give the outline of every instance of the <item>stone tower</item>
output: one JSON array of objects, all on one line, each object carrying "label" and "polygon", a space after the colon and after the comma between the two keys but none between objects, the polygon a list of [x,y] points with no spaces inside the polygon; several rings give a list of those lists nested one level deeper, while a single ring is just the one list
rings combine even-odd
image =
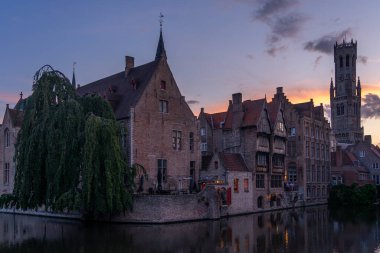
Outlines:
[{"label": "stone tower", "polygon": [[354,143],[363,140],[363,129],[361,126],[361,90],[360,79],[356,80],[357,42],[347,42],[343,41],[341,44],[335,43],[334,47],[335,77],[335,87],[332,78],[330,85],[330,96],[331,114],[332,130],[338,143]]}]

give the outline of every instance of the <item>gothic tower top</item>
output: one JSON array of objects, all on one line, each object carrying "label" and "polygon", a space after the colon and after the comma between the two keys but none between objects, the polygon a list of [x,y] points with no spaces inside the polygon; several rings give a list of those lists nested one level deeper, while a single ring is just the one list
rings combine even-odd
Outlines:
[{"label": "gothic tower top", "polygon": [[344,39],[342,43],[336,42],[334,46],[335,79],[335,87],[332,79],[330,83],[330,94],[331,116],[332,129],[335,135],[337,142],[344,143],[354,143],[363,139],[363,129],[361,126],[361,115],[360,111],[361,107],[361,90],[360,81],[357,82],[356,70],[357,50],[357,42],[352,40],[347,43]]}]

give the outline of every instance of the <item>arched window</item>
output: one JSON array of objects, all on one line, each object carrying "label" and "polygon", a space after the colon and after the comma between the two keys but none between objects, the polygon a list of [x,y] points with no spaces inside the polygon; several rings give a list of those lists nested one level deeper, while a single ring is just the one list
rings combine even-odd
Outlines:
[{"label": "arched window", "polygon": [[346,67],[349,67],[349,64],[350,60],[349,55],[346,55]]},{"label": "arched window", "polygon": [[341,115],[344,115],[344,104],[341,104]]},{"label": "arched window", "polygon": [[353,55],[352,58],[352,66],[356,65],[355,64],[355,55]]},{"label": "arched window", "polygon": [[259,196],[257,200],[257,207],[259,208],[263,208],[263,197],[261,196]]},{"label": "arched window", "polygon": [[341,55],[339,58],[339,65],[341,69],[343,66],[343,58]]},{"label": "arched window", "polygon": [[10,140],[9,129],[7,129],[9,128],[5,129],[4,136],[4,143],[5,147],[9,147],[10,145]]}]

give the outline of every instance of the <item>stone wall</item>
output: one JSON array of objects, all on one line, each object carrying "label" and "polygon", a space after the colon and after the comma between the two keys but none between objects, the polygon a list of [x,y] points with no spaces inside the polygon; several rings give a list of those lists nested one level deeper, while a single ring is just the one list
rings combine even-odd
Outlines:
[{"label": "stone wall", "polygon": [[133,204],[133,210],[112,219],[115,222],[127,222],[150,223],[163,223],[183,221],[209,219],[216,219],[220,218],[219,204],[217,200],[217,195],[215,189],[210,188],[206,188],[206,190],[196,194],[172,195],[136,195]]}]

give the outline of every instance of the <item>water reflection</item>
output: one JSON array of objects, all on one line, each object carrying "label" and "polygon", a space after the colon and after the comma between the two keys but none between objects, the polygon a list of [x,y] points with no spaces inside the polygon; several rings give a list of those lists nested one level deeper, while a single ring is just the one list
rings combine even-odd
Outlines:
[{"label": "water reflection", "polygon": [[72,221],[4,214],[0,214],[0,252],[89,252],[93,253],[124,252],[244,252],[264,253],[269,252],[353,252],[357,253],[378,252],[380,243],[379,216],[378,210],[352,211],[330,211],[324,206],[310,208],[281,211],[243,216],[233,217],[216,221],[210,221],[161,225],[84,224]]}]

